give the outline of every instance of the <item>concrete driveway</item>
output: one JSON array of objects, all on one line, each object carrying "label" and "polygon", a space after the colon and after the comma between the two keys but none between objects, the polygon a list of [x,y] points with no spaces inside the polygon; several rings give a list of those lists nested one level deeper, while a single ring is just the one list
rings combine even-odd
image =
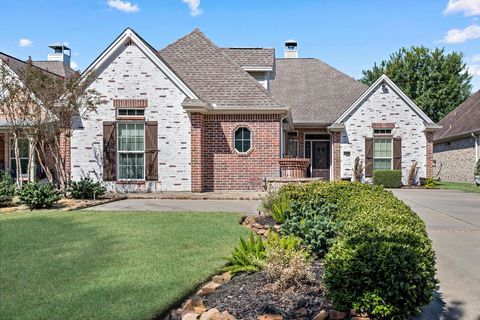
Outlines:
[{"label": "concrete driveway", "polygon": [[173,212],[178,211],[226,212],[236,212],[246,214],[258,214],[258,208],[260,204],[260,201],[250,200],[180,200],[158,199],[126,199],[89,208],[84,210],[101,210],[116,211],[120,210],[125,211],[169,211]]},{"label": "concrete driveway", "polygon": [[426,308],[419,319],[467,319],[480,320],[480,194],[449,190],[399,189],[392,190],[395,195],[409,205],[426,223],[429,236],[432,240],[437,256],[437,275],[440,282],[440,289],[436,300]]}]

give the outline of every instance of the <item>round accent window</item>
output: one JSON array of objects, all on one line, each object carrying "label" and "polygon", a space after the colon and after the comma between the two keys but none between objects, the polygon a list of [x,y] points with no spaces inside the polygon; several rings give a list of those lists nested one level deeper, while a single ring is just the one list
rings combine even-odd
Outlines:
[{"label": "round accent window", "polygon": [[251,148],[251,130],[246,127],[240,127],[235,130],[234,137],[234,146],[236,151],[242,153],[244,153],[248,152]]}]

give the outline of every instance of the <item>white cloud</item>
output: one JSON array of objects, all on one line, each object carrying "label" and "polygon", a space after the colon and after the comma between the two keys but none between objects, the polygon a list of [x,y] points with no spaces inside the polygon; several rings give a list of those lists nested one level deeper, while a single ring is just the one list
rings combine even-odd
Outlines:
[{"label": "white cloud", "polygon": [[471,61],[474,63],[480,62],[480,54],[476,54],[478,55],[475,55],[471,57]]},{"label": "white cloud", "polygon": [[445,14],[450,14],[462,12],[466,16],[471,16],[480,15],[480,0],[449,0],[446,8],[444,11]]},{"label": "white cloud", "polygon": [[480,37],[480,26],[475,24],[474,24],[462,30],[460,29],[452,29],[448,31],[444,38],[444,42],[447,43],[462,43],[468,40],[475,39],[479,39]]},{"label": "white cloud", "polygon": [[467,66],[468,70],[468,72],[474,76],[479,76],[480,78],[480,64],[472,64]]},{"label": "white cloud", "polygon": [[71,61],[70,63],[70,67],[75,70],[78,70],[78,65],[75,61]]},{"label": "white cloud", "polygon": [[190,13],[192,16],[197,16],[203,13],[203,11],[200,7],[200,0],[183,0],[181,1],[189,5]]},{"label": "white cloud", "polygon": [[140,10],[137,4],[132,4],[131,2],[119,0],[108,0],[108,5],[112,8],[128,13],[134,13]]},{"label": "white cloud", "polygon": [[30,40],[26,38],[23,38],[18,41],[18,45],[21,47],[27,47],[32,46],[33,42]]}]

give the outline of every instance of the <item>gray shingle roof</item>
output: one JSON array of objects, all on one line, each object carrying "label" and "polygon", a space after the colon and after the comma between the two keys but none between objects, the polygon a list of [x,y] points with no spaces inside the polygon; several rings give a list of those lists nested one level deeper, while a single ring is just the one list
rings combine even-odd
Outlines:
[{"label": "gray shingle roof", "polygon": [[68,78],[72,76],[75,72],[71,67],[64,64],[63,62],[59,61],[32,61],[32,64],[40,68],[48,71],[59,76],[64,78]]},{"label": "gray shingle roof", "polygon": [[249,67],[256,67],[273,68],[275,60],[275,50],[272,48],[221,48],[222,52],[224,53],[237,63],[244,68]]},{"label": "gray shingle roof", "polygon": [[[26,68],[27,62],[16,58],[6,54],[0,52],[0,59],[6,63],[12,71],[16,73],[17,75],[21,75],[23,68]],[[59,74],[60,72],[59,67],[56,66],[58,73],[52,70],[53,66],[48,69],[43,66],[47,64],[38,64],[38,61],[32,61],[32,65],[46,71],[51,74],[62,77],[65,77],[65,74],[71,75],[73,74],[73,70],[67,67],[66,66],[63,72],[64,75]],[[62,61],[57,63],[59,63],[63,65]],[[69,73],[68,68],[72,73]],[[46,60],[41,62],[47,62]],[[48,62],[49,64],[53,62]]]},{"label": "gray shingle roof", "polygon": [[290,106],[294,123],[332,123],[338,119],[361,95],[368,87],[362,83],[350,77],[317,59],[307,58],[294,58],[290,59],[276,59],[276,72],[275,77],[270,84],[270,90],[273,98],[282,103]]},{"label": "gray shingle roof", "polygon": [[480,131],[480,90],[472,95],[455,109],[448,114],[437,124],[443,127],[434,133],[434,141],[443,140],[447,140],[464,135],[469,135],[471,132]]},{"label": "gray shingle roof", "polygon": [[163,49],[159,51],[159,55],[202,101],[225,108],[233,107],[240,108],[278,109],[282,107],[278,104],[260,84],[211,41],[199,30],[195,30]]}]

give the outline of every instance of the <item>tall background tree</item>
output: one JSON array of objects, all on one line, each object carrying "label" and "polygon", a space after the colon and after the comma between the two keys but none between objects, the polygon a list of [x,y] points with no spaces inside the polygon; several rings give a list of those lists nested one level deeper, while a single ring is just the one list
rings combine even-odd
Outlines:
[{"label": "tall background tree", "polygon": [[390,55],[389,60],[383,60],[379,64],[375,63],[371,69],[362,71],[363,76],[360,81],[370,86],[384,73],[399,86],[433,121],[437,122],[471,95],[472,88],[471,81],[472,76],[468,73],[462,54],[457,52],[445,53],[444,48],[436,48],[432,50],[423,46],[417,47],[413,46],[409,48],[402,48],[398,51]]}]

